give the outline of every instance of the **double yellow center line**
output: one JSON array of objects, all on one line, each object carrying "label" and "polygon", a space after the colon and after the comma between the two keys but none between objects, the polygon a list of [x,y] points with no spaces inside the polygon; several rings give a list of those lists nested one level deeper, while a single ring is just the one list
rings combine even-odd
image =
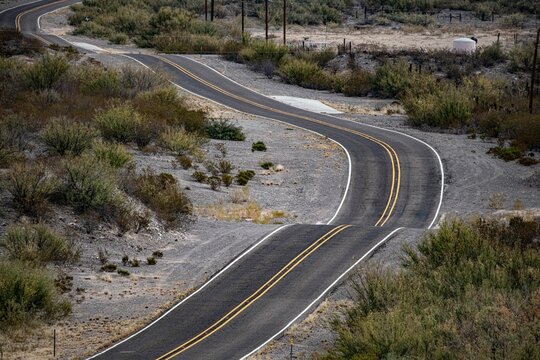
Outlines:
[{"label": "double yellow center line", "polygon": [[[49,6],[50,6],[67,1],[65,0],[59,0],[54,2],[45,4],[32,8],[29,9],[20,13],[18,13],[15,19],[15,26],[17,31],[20,32],[22,31],[21,24],[21,18],[28,14]],[[50,42],[36,34],[30,34],[35,37],[41,41],[47,44],[51,44]]]},{"label": "double yellow center line", "polygon": [[155,57],[168,64],[197,81],[227,96],[255,107],[276,113],[312,122],[321,125],[341,130],[361,137],[371,141],[381,146],[390,158],[392,175],[392,179],[390,189],[390,193],[384,210],[377,221],[374,226],[382,226],[386,224],[394,210],[399,194],[401,182],[401,171],[399,159],[396,151],[387,143],[370,135],[348,128],[309,117],[288,112],[267,106],[242,97],[225,90],[205,80],[172,61],[162,56],[154,55]]},{"label": "double yellow center line", "polygon": [[158,360],[171,359],[192,347],[213,334],[235,318],[265,294],[290,272],[320,247],[332,238],[352,225],[340,225],[332,229],[317,240],[299,254],[282,268],[265,283],[233,309],[206,329],[186,342],[158,358]]}]

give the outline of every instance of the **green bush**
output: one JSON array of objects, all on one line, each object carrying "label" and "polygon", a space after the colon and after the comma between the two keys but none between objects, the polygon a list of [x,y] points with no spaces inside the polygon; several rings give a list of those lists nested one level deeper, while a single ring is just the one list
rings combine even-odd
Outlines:
[{"label": "green bush", "polygon": [[27,68],[24,75],[25,77],[25,82],[28,87],[33,90],[37,90],[52,89],[65,75],[69,69],[69,65],[66,59],[60,56],[52,56],[46,54],[31,66]]},{"label": "green bush", "polygon": [[106,69],[100,66],[84,65],[86,66],[79,66],[73,70],[74,74],[73,77],[77,79],[79,83],[79,88],[82,93],[86,95],[101,95],[107,97],[111,97],[118,96],[121,86],[119,76],[117,71]]},{"label": "green bush", "polygon": [[[119,74],[119,79],[123,89],[122,90],[125,97],[132,97],[141,93],[154,91],[157,92],[162,89],[171,89],[170,84],[166,75],[159,71],[153,71],[145,68],[130,66],[123,66]],[[158,100],[159,98],[151,100]]]},{"label": "green bush", "polygon": [[417,250],[406,248],[404,256],[404,270],[398,271],[377,269],[364,271],[354,282],[356,297],[354,307],[347,313],[345,321],[336,323],[337,338],[331,350],[322,359],[402,358],[405,353],[407,358],[478,358],[480,353],[488,357],[504,357],[508,354],[521,354],[528,358],[538,358],[540,354],[535,335],[539,320],[535,312],[540,288],[540,254],[534,240],[540,233],[539,221],[527,221],[520,218],[512,218],[507,223],[482,218],[469,224],[458,221],[443,224],[438,231],[427,234],[420,242]]},{"label": "green bush", "polygon": [[402,98],[412,86],[413,82],[412,79],[413,75],[408,71],[409,67],[407,63],[403,61],[400,61],[395,63],[387,62],[377,69],[373,81],[373,89],[376,94],[377,95],[384,98]]},{"label": "green bush", "polygon": [[235,167],[234,166],[230,161],[223,159],[222,159],[218,162],[217,167],[220,173],[225,174],[230,174]]},{"label": "green bush", "polygon": [[153,256],[151,256],[147,258],[147,264],[150,265],[156,265],[157,263],[157,261],[155,257]]},{"label": "green bush", "polygon": [[42,265],[51,262],[63,262],[75,260],[78,256],[73,244],[63,237],[59,235],[46,225],[41,223],[36,224],[16,225],[9,227],[4,235],[0,240],[0,247],[11,260],[18,260],[35,264]]},{"label": "green bush", "polygon": [[369,71],[361,70],[353,70],[342,82],[343,84],[341,88],[341,92],[346,96],[367,96],[370,91],[371,91],[373,79],[373,75]]},{"label": "green bush", "polygon": [[520,13],[516,13],[503,17],[502,21],[502,25],[505,27],[510,28],[522,28],[524,24],[527,20],[527,16],[523,14]]},{"label": "green bush", "polygon": [[284,62],[283,62],[279,69],[280,76],[288,83],[308,88],[320,90],[333,90],[335,80],[331,75],[320,68],[318,64],[301,59],[291,58]]},{"label": "green bush", "polygon": [[109,37],[109,41],[114,44],[121,45],[127,44],[129,37],[125,34],[121,33],[118,33],[114,34]]},{"label": "green bush", "polygon": [[122,276],[130,276],[130,272],[129,271],[125,269],[119,269],[121,268],[117,269],[117,273]]},{"label": "green bush", "polygon": [[196,171],[192,174],[192,178],[196,181],[200,183],[204,183],[206,182],[208,177],[207,176],[204,172],[200,171]]},{"label": "green bush", "polygon": [[198,135],[194,133],[187,132],[186,130],[179,128],[180,129],[169,128],[161,134],[160,139],[160,144],[167,149],[178,154],[195,154],[200,151],[200,147],[203,143],[204,139]]},{"label": "green bush", "polygon": [[242,130],[242,128],[233,124],[225,119],[221,120],[213,121],[207,125],[206,129],[206,133],[209,138],[218,140],[239,141],[245,141],[245,135]]},{"label": "green bush", "polygon": [[188,218],[186,217],[192,214],[192,204],[186,195],[178,187],[176,179],[171,175],[166,173],[156,174],[152,171],[148,169],[136,178],[135,195],[152,210],[164,221],[170,226],[179,225]]},{"label": "green bush", "polygon": [[[527,72],[531,71],[533,62],[534,52],[534,42],[529,42],[516,45],[510,50],[508,55],[509,61],[509,70],[513,72]],[[540,69],[540,64],[538,66]]]},{"label": "green bush", "polygon": [[190,169],[193,165],[192,161],[188,156],[184,155],[180,155],[176,157],[176,160],[184,170],[186,170]]},{"label": "green bush", "polygon": [[68,154],[73,155],[79,155],[84,151],[90,148],[95,138],[99,135],[97,131],[88,125],[64,118],[54,118],[43,131],[42,138],[48,148],[50,153],[56,154],[63,156]]},{"label": "green bush", "polygon": [[54,280],[42,269],[32,267],[27,264],[19,262],[8,262],[4,261],[0,263],[0,287],[0,323],[9,326],[19,326],[24,323],[39,320],[44,320],[48,321],[60,318],[68,315],[71,311],[71,306],[69,302],[61,298],[55,288]]},{"label": "green bush", "polygon": [[110,168],[94,157],[87,155],[80,156],[82,157],[71,158],[64,161],[64,166],[66,174],[64,184],[63,195],[68,204],[74,206],[77,210],[82,211],[90,209],[99,209],[114,203],[116,190],[116,183],[114,178],[110,172]]},{"label": "green bush", "polygon": [[288,52],[288,48],[285,46],[279,45],[271,41],[252,41],[249,45],[240,51],[240,56],[244,62],[254,65],[261,64],[265,61],[269,61],[273,63],[277,67]]},{"label": "green bush", "polygon": [[13,166],[10,172],[8,181],[6,186],[8,191],[12,196],[13,202],[18,209],[23,212],[34,216],[43,215],[46,209],[48,199],[55,193],[58,188],[58,183],[54,177],[49,173],[44,165],[40,163],[30,164],[24,163],[20,163]]},{"label": "green bush", "polygon": [[488,46],[477,51],[477,58],[480,64],[483,66],[491,67],[498,63],[504,62],[506,60],[506,56],[501,46],[497,44],[492,45]]},{"label": "green bush", "polygon": [[258,141],[253,143],[252,144],[252,151],[266,151],[267,149],[266,145],[262,141]]},{"label": "green bush", "polygon": [[233,180],[233,176],[231,174],[225,173],[223,175],[222,173],[221,179],[225,187],[230,187],[232,184]]},{"label": "green bush", "polygon": [[293,54],[295,58],[301,59],[311,63],[316,63],[319,67],[323,68],[332,60],[336,57],[336,51],[332,48],[327,48],[320,51],[307,51],[299,50]]},{"label": "green bush", "polygon": [[260,163],[260,165],[262,168],[267,170],[272,168],[275,165],[271,162],[262,162],[264,163]]},{"label": "green bush", "polygon": [[487,154],[492,154],[506,161],[512,161],[518,159],[522,157],[523,153],[521,150],[516,147],[512,146],[506,147],[497,146],[489,149]]},{"label": "green bush", "polygon": [[158,51],[169,53],[173,53],[188,54],[192,53],[209,54],[219,54],[221,44],[218,38],[205,34],[194,34],[184,31],[174,31],[160,34],[154,37],[153,44]]},{"label": "green bush", "polygon": [[127,143],[134,140],[139,126],[141,125],[142,121],[140,114],[134,110],[132,106],[127,104],[121,104],[119,105],[115,105],[106,110],[99,112],[95,117],[96,123],[104,139]]},{"label": "green bush", "polygon": [[24,119],[16,115],[0,116],[0,168],[9,166],[9,165],[23,157],[22,152],[27,149],[29,145],[28,140],[28,132],[26,128]]},{"label": "green bush", "polygon": [[106,163],[114,168],[122,168],[132,160],[132,156],[123,145],[119,144],[114,144],[102,142],[95,142],[92,149],[94,154],[97,159]]},{"label": "green bush", "polygon": [[236,180],[239,185],[244,186],[255,176],[255,172],[251,170],[242,170],[241,172],[240,170],[236,176]]}]

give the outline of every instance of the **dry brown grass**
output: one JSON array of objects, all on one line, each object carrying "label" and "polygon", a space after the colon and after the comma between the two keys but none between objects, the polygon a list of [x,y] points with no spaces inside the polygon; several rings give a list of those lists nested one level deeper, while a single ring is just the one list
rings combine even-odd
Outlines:
[{"label": "dry brown grass", "polygon": [[275,219],[283,219],[288,217],[287,213],[283,211],[273,210],[265,210],[255,201],[250,199],[250,200],[240,204],[220,202],[210,205],[197,207],[194,209],[196,214],[200,216],[209,217],[222,221],[251,221],[260,224],[265,224],[276,223]]}]

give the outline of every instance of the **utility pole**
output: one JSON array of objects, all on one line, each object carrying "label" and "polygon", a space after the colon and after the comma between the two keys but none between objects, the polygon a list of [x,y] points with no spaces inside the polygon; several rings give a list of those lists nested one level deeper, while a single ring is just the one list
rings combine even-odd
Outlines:
[{"label": "utility pole", "polygon": [[245,0],[242,0],[241,3],[241,31],[242,41],[244,44],[245,21],[244,23],[245,13]]},{"label": "utility pole", "polygon": [[283,43],[285,47],[287,44],[286,39],[286,35],[287,17],[287,0],[283,0]]},{"label": "utility pole", "polygon": [[535,50],[533,59],[533,63],[531,79],[530,93],[529,106],[529,110],[532,115],[533,111],[533,104],[534,88],[536,73],[537,60],[538,50],[538,46],[540,38],[540,26],[537,31],[537,33],[535,45]]},{"label": "utility pole", "polygon": [[206,21],[208,21],[208,0],[205,0],[204,6],[205,20]]},{"label": "utility pole", "polygon": [[267,43],[269,38],[268,31],[268,0],[265,0],[265,39]]},{"label": "utility pole", "polygon": [[212,0],[211,1],[211,22],[215,21],[214,20],[214,2],[216,1]]}]

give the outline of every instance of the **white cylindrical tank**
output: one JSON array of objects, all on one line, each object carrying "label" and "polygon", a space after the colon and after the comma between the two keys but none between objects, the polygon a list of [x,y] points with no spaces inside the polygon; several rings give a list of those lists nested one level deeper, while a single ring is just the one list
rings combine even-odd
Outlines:
[{"label": "white cylindrical tank", "polygon": [[466,53],[471,53],[476,51],[476,47],[477,45],[475,41],[469,38],[458,38],[453,41],[453,51],[457,52]]}]

